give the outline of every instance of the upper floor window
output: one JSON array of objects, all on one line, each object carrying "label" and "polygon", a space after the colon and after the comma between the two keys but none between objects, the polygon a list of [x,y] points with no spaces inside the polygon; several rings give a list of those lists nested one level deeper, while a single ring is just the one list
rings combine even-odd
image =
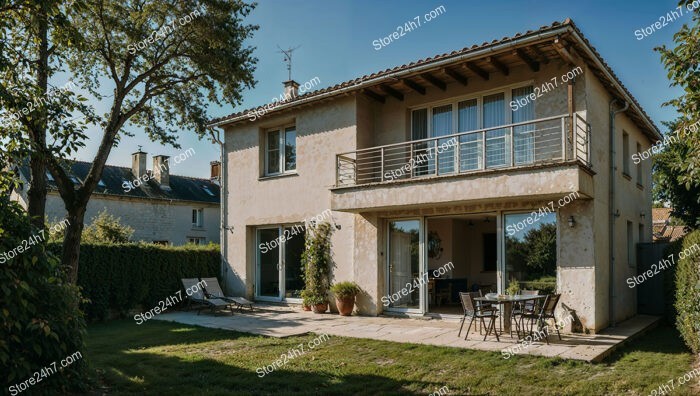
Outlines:
[{"label": "upper floor window", "polygon": [[622,145],[623,145],[622,149],[623,155],[623,174],[630,176],[630,163],[629,140],[629,134],[623,131],[623,141]]},{"label": "upper floor window", "polygon": [[[636,162],[636,174],[637,182],[639,185],[643,185],[642,180],[643,182],[642,165],[641,161]],[[641,144],[637,143],[636,145],[637,153],[640,153],[642,150]]]},{"label": "upper floor window", "polygon": [[193,209],[192,212],[192,226],[195,227],[203,227],[203,209]]},{"label": "upper floor window", "polygon": [[296,130],[294,126],[284,128],[280,128],[267,131],[265,135],[265,175],[273,175],[287,173],[296,170]]}]

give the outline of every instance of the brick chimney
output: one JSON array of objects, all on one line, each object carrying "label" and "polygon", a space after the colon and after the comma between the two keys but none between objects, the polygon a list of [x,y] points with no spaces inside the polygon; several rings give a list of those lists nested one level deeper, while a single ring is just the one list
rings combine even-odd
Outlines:
[{"label": "brick chimney", "polygon": [[284,94],[285,100],[289,100],[293,99],[297,97],[298,93],[299,84],[296,81],[292,80],[288,80],[283,83],[284,85]]},{"label": "brick chimney", "polygon": [[218,180],[220,179],[221,173],[221,162],[219,161],[212,161],[210,162],[211,174],[210,179],[213,181]]},{"label": "brick chimney", "polygon": [[147,168],[146,164],[147,160],[147,153],[142,151],[139,146],[139,151],[132,154],[132,172],[137,178],[142,179],[147,173]]},{"label": "brick chimney", "polygon": [[162,188],[166,189],[170,189],[169,182],[169,156],[162,155],[158,155],[153,157],[153,174],[154,178]]}]

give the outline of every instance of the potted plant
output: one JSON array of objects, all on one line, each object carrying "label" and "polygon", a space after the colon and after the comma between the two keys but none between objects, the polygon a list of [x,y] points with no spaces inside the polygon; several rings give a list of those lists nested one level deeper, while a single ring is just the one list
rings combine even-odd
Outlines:
[{"label": "potted plant", "polygon": [[356,297],[361,291],[360,287],[354,282],[346,281],[344,282],[340,282],[333,285],[330,290],[335,296],[339,312],[341,316],[350,316],[354,307]]},{"label": "potted plant", "polygon": [[305,289],[306,290],[302,290],[301,294],[302,300],[302,309],[305,311],[311,311],[311,307],[310,296],[309,292]]},{"label": "potted plant", "polygon": [[506,294],[513,296],[519,294],[520,290],[520,285],[518,281],[516,280],[511,280],[507,289],[506,290]]},{"label": "potted plant", "polygon": [[305,304],[310,305],[314,313],[324,313],[328,308],[328,293],[330,282],[330,270],[332,261],[331,254],[331,240],[332,228],[328,222],[318,223],[307,228],[307,234],[305,244],[305,249],[302,255],[302,264],[304,271],[305,288],[303,297]]},{"label": "potted plant", "polygon": [[311,306],[311,310],[315,313],[323,313],[327,311],[328,307],[328,298],[324,295],[312,295],[308,298],[308,302]]}]

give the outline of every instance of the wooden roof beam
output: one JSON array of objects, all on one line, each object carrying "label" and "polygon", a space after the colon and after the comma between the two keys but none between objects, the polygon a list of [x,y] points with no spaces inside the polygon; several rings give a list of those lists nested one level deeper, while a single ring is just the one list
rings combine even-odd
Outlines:
[{"label": "wooden roof beam", "polygon": [[535,45],[528,47],[536,56],[538,59],[540,63],[548,64],[549,62],[549,58]]},{"label": "wooden roof beam", "polygon": [[380,88],[386,93],[390,96],[391,96],[400,101],[404,101],[404,97],[403,93],[402,93],[388,85],[381,85]]},{"label": "wooden roof beam", "polygon": [[420,76],[434,86],[444,91],[446,90],[446,83],[429,73],[422,73]]},{"label": "wooden roof beam", "polygon": [[419,84],[411,80],[407,79],[404,79],[400,81],[406,86],[416,92],[422,95],[426,95],[426,88]]},{"label": "wooden roof beam", "polygon": [[572,55],[561,39],[558,36],[554,41],[553,45],[555,49],[563,59],[571,65],[576,65],[576,63]]},{"label": "wooden roof beam", "polygon": [[496,58],[492,56],[490,56],[485,59],[490,63],[490,64],[506,76],[510,75],[509,74],[509,68],[501,62]]},{"label": "wooden roof beam", "polygon": [[464,67],[480,77],[484,80],[489,80],[489,73],[479,67],[471,62],[468,62],[462,66]]},{"label": "wooden roof beam", "polygon": [[447,75],[464,86],[468,86],[468,78],[460,73],[451,69],[445,68],[441,70]]},{"label": "wooden roof beam", "polygon": [[361,89],[361,93],[362,93],[368,97],[379,102],[383,104],[385,103],[385,97],[382,96],[371,90],[367,89]]},{"label": "wooden roof beam", "polygon": [[531,58],[525,51],[519,48],[513,51],[513,55],[517,56],[519,58],[528,65],[528,66],[533,72],[537,72],[540,68],[540,64],[536,61]]}]

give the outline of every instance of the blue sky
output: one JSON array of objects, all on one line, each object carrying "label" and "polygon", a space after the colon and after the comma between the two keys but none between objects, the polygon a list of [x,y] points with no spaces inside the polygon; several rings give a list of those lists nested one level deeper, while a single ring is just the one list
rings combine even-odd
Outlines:
[{"label": "blue sky", "polygon": [[[635,38],[635,30],[651,25],[676,7],[675,1],[642,0],[633,2],[591,1],[566,3],[559,1],[402,1],[350,0],[341,1],[313,0],[261,0],[247,22],[261,26],[249,44],[254,47],[258,63],[255,77],[258,83],[254,89],[244,92],[244,101],[240,106],[211,107],[211,118],[222,116],[268,102],[282,92],[282,81],[287,80],[287,70],[277,45],[283,48],[301,46],[294,52],[293,79],[302,83],[318,76],[321,88],[415,60],[535,29],[569,17],[573,20],[663,132],[661,122],[673,119],[676,111],[661,104],[681,94],[679,88],[670,88],[666,72],[661,65],[659,54],[652,49],[662,44],[671,45],[673,34],[685,23],[692,23],[691,16],[685,9],[683,16],[642,40]],[[209,162],[219,158],[219,148],[208,141],[199,141],[191,131],[183,130],[179,141],[183,150],[192,147],[197,154],[181,164],[172,166],[171,173],[197,177],[208,177]],[[107,164],[130,166],[130,155],[140,145],[151,155],[162,154],[173,155],[182,151],[150,142],[144,133],[127,125],[126,129],[136,134],[125,138],[111,154]],[[446,9],[443,14],[380,50],[375,50],[372,41],[391,34],[397,27],[442,5]],[[91,161],[97,149],[99,136],[92,139],[76,157],[81,160]]]}]

